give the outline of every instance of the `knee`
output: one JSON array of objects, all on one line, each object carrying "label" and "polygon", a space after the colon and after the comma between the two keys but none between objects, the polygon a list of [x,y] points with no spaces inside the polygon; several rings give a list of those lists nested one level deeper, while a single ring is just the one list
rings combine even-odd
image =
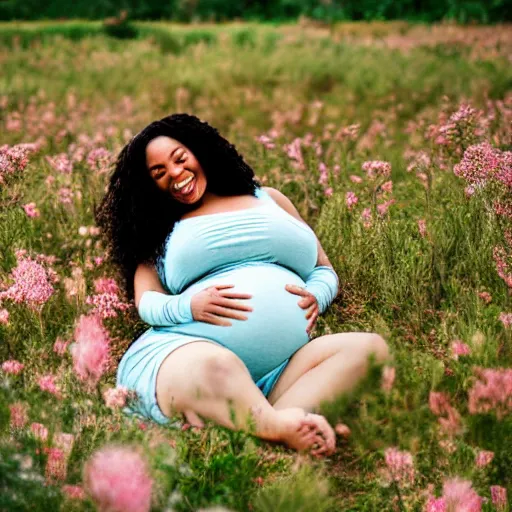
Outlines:
[{"label": "knee", "polygon": [[244,366],[242,361],[232,351],[226,350],[215,354],[208,355],[202,362],[201,368],[203,373],[205,386],[212,392],[217,393],[223,393],[229,385],[232,385],[234,380],[236,380],[236,376]]},{"label": "knee", "polygon": [[368,355],[374,355],[377,363],[384,363],[390,359],[390,354],[389,347],[387,343],[382,336],[375,333],[370,333],[368,340]]}]

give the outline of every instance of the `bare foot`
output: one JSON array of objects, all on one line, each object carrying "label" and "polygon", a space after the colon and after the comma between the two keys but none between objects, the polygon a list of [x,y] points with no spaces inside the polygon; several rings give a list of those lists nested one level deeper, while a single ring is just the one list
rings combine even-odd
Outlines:
[{"label": "bare foot", "polygon": [[[277,426],[278,428],[278,440],[282,442],[291,448],[299,451],[303,451],[312,449],[310,453],[316,456],[325,456],[333,453],[335,448],[335,435],[333,430],[325,418],[322,416],[309,413],[308,415],[303,409],[297,408],[288,408],[276,411],[278,418]],[[317,446],[313,448],[316,443]]]}]

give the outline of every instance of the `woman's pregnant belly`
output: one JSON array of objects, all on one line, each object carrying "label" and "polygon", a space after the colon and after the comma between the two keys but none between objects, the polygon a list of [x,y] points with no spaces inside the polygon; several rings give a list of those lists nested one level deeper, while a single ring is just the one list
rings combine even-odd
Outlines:
[{"label": "woman's pregnant belly", "polygon": [[299,306],[300,297],[285,290],[285,284],[294,284],[305,288],[305,283],[296,273],[276,264],[251,262],[205,277],[182,292],[186,295],[193,295],[205,288],[218,284],[234,284],[232,291],[251,294],[252,299],[236,299],[253,307],[253,311],[243,312],[248,320],[226,319],[233,324],[229,326],[219,326],[197,321],[170,327],[155,328],[156,331],[169,331],[214,340],[237,354],[247,366],[253,379],[257,380],[287,359],[297,350],[308,342],[306,311]]}]

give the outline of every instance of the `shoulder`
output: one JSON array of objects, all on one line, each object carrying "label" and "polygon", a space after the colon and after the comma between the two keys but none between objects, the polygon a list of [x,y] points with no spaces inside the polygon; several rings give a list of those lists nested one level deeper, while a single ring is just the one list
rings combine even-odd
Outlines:
[{"label": "shoulder", "polygon": [[284,194],[278,190],[274,188],[270,187],[261,187],[264,191],[268,193],[269,195],[277,204],[291,215],[295,217],[304,222],[298,211],[289,198]]}]

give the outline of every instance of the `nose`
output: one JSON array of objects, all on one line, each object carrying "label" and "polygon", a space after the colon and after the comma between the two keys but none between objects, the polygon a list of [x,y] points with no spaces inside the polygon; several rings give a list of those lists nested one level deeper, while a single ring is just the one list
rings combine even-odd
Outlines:
[{"label": "nose", "polygon": [[178,164],[170,163],[168,167],[168,172],[171,178],[174,179],[178,177],[182,174],[184,169],[182,164]]}]

